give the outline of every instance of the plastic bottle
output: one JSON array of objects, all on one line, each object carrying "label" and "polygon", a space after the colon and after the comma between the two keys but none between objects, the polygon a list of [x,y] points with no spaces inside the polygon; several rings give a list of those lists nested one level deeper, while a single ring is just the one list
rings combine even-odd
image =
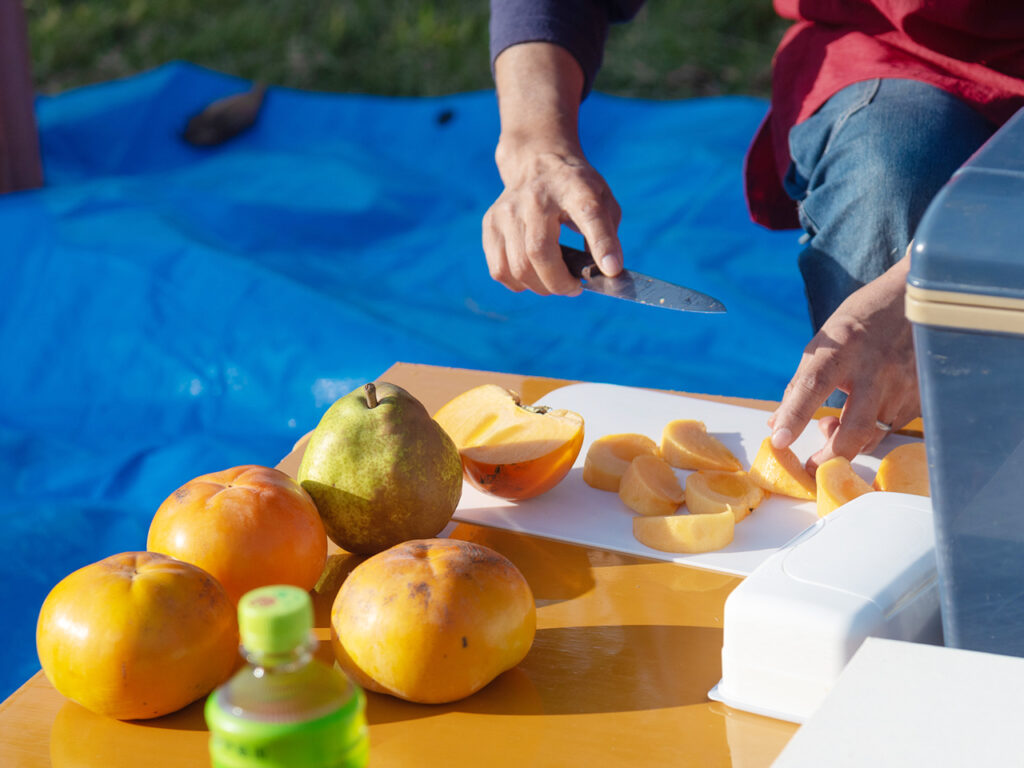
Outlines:
[{"label": "plastic bottle", "polygon": [[210,751],[213,768],[362,768],[368,762],[368,740],[365,717],[365,695],[339,669],[325,665],[312,656],[318,642],[312,632],[312,604],[307,592],[292,586],[268,586],[248,592],[239,602],[238,611],[242,652],[248,664],[209,696],[204,711],[210,733]]}]

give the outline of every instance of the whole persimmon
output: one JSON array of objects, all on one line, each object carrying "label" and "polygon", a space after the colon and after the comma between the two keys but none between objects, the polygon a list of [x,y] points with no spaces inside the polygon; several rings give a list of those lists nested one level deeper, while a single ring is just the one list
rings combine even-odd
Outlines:
[{"label": "whole persimmon", "polygon": [[456,539],[410,540],[370,557],[351,572],[339,590],[331,612],[332,645],[339,664],[361,687],[417,703],[445,703],[468,697],[523,660],[532,645],[536,627],[536,611],[532,591],[520,571],[506,557],[483,545]]},{"label": "whole persimmon", "polygon": [[75,571],[59,582],[44,600],[37,623],[37,649],[43,672],[57,691],[91,711],[122,720],[154,718],[175,711],[204,696],[229,677],[238,659],[238,628],[235,608],[221,585],[212,576],[195,566],[158,553],[129,552],[114,555]]},{"label": "whole persimmon", "polygon": [[568,474],[580,452],[584,436],[584,420],[579,414],[563,409],[552,409],[542,405],[524,405],[517,393],[495,384],[485,384],[466,391],[446,403],[435,415],[435,419],[451,437],[459,451],[466,480],[481,491],[510,500],[525,500],[549,491]]},{"label": "whole persimmon", "polygon": [[163,553],[203,568],[220,582],[235,604],[249,590],[272,584],[290,584],[309,591],[315,586],[323,570],[327,556],[327,539],[323,523],[311,497],[293,478],[276,469],[254,465],[246,465],[196,477],[175,491],[161,504],[150,525],[147,546],[150,551]]}]

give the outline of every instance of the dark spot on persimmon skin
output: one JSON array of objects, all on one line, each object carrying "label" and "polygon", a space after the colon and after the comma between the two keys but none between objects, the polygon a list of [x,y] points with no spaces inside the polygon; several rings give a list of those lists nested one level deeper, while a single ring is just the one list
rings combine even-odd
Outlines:
[{"label": "dark spot on persimmon skin", "polygon": [[430,603],[431,593],[431,586],[426,582],[421,582],[417,584],[409,583],[409,594],[411,598],[415,598],[419,597],[423,598],[426,603]]},{"label": "dark spot on persimmon skin", "polygon": [[479,480],[484,486],[490,486],[497,482],[502,473],[502,466],[498,464],[493,472],[482,474]]},{"label": "dark spot on persimmon skin", "polygon": [[430,547],[425,542],[419,541],[414,541],[410,542],[407,542],[403,545],[410,556],[422,558],[427,556],[427,553]]},{"label": "dark spot on persimmon skin", "polygon": [[462,647],[465,648],[468,646],[468,641],[467,637],[463,636],[461,639]]},{"label": "dark spot on persimmon skin", "polygon": [[191,489],[184,486],[174,491],[173,495],[177,501],[182,502],[191,494]]}]

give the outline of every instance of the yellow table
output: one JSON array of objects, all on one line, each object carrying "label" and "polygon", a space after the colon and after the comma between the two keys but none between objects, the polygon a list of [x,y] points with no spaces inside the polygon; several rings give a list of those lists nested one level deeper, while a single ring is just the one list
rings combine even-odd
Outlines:
[{"label": "yellow table", "polygon": [[[368,697],[372,766],[602,766],[732,766],[750,768],[770,765],[798,726],[752,715],[707,700],[707,693],[719,679],[724,600],[740,579],[675,564],[544,540],[516,533],[459,523],[450,535],[475,540],[503,553],[523,571],[536,597],[538,629],[534,644],[525,661],[470,698],[447,705],[418,705],[371,693]],[[206,733],[200,701],[175,714],[151,721],[120,722],[95,715],[60,696],[39,672],[0,705],[0,767],[113,768],[144,765],[152,768],[208,765]],[[571,382],[399,363],[379,377],[408,389],[433,412],[457,393],[481,383],[494,382],[521,391],[524,402],[534,402],[553,389]],[[362,559],[333,548],[327,574],[314,598],[321,657],[330,659],[328,619],[331,602],[346,573]],[[278,467],[294,474],[304,444],[302,440]],[[707,396],[711,399],[772,410],[769,402]]]}]

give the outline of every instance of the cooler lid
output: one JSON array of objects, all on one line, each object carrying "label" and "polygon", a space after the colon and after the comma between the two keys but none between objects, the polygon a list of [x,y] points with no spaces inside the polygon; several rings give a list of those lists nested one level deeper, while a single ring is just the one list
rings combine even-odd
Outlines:
[{"label": "cooler lid", "polygon": [[1024,300],[1024,113],[1023,109],[1009,121],[955,173],[930,204],[916,231],[908,283],[917,289],[979,295],[983,304],[989,305],[1001,298]]}]

